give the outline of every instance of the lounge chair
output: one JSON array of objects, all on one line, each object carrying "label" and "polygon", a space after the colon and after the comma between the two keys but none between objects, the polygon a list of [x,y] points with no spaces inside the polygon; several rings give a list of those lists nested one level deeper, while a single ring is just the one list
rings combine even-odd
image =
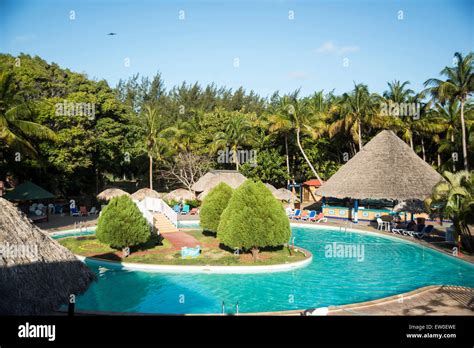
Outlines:
[{"label": "lounge chair", "polygon": [[320,212],[316,218],[315,217],[316,223],[324,222],[327,222],[327,219],[322,212],[321,213]]},{"label": "lounge chair", "polygon": [[174,211],[179,214],[181,210],[180,209],[179,205],[177,203],[173,208]]},{"label": "lounge chair", "polygon": [[299,218],[301,214],[301,210],[300,209],[296,209],[292,215],[291,214],[290,219],[292,219]]},{"label": "lounge chair", "polygon": [[309,211],[309,214],[306,216],[302,217],[302,220],[309,221],[314,220],[316,215],[316,211]]},{"label": "lounge chair", "polygon": [[428,235],[433,231],[434,227],[433,225],[427,225],[423,227],[423,229],[419,232],[415,231],[411,231],[409,234],[410,236],[419,238],[420,239],[421,239],[427,235]]},{"label": "lounge chair", "polygon": [[190,215],[194,215],[198,214],[198,208],[192,208],[190,212]]},{"label": "lounge chair", "polygon": [[379,230],[383,230],[384,228],[384,222],[379,216],[376,220],[378,225],[377,228]]},{"label": "lounge chair", "polygon": [[93,206],[89,212],[89,215],[97,215],[98,213],[98,211],[95,206],[94,207]]},{"label": "lounge chair", "polygon": [[186,204],[183,207],[183,208],[181,212],[182,215],[185,215],[189,213],[190,211],[190,206]]},{"label": "lounge chair", "polygon": [[301,220],[307,219],[305,218],[308,216],[308,212],[307,210],[303,210],[299,216],[295,216],[294,219],[298,220],[302,219]]},{"label": "lounge chair", "polygon": [[73,216],[80,216],[80,214],[76,207],[72,208],[70,208],[70,215]]},{"label": "lounge chair", "polygon": [[86,206],[80,206],[80,215],[83,216],[87,216],[89,215],[89,211],[88,213]]}]

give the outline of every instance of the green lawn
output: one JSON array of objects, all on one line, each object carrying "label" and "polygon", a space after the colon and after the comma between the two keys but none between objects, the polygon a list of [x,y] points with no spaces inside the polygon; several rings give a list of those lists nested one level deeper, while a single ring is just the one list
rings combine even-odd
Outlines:
[{"label": "green lawn", "polygon": [[281,264],[298,261],[305,259],[304,253],[298,252],[293,252],[291,256],[287,247],[277,250],[260,252],[258,261],[254,262],[250,254],[235,255],[231,252],[223,249],[219,247],[219,243],[215,237],[203,234],[202,230],[185,231],[200,241],[202,251],[200,257],[182,259],[180,251],[173,248],[170,242],[164,238],[158,246],[156,239],[140,246],[132,248],[132,253],[127,259],[121,259],[121,251],[112,248],[98,241],[94,236],[65,238],[58,241],[75,254],[91,257],[96,257],[110,260],[139,263],[177,265],[264,265]]}]

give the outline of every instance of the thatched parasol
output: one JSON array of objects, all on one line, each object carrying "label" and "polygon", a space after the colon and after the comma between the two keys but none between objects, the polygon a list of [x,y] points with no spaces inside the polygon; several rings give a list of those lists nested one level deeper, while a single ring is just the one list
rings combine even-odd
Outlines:
[{"label": "thatched parasol", "polygon": [[160,198],[164,195],[162,194],[161,194],[156,191],[149,188],[144,188],[140,189],[131,195],[131,198],[137,200],[141,201],[147,197],[156,198]]},{"label": "thatched parasol", "polygon": [[97,195],[97,199],[107,201],[111,200],[113,198],[118,197],[123,195],[127,195],[130,196],[130,194],[120,189],[116,188],[108,188]]},{"label": "thatched parasol", "polygon": [[226,183],[229,186],[234,189],[238,188],[247,178],[243,175],[237,171],[231,170],[214,170],[207,173],[203,176],[192,186],[192,190],[196,192],[201,192],[208,191],[222,182]]},{"label": "thatched parasol", "polygon": [[192,200],[196,199],[195,195],[191,192],[185,189],[177,189],[173,191],[172,191],[164,196],[164,199],[169,200],[181,201],[182,200]]},{"label": "thatched parasol", "polygon": [[272,193],[277,190],[274,186],[268,183],[264,183],[264,184]]},{"label": "thatched parasol", "polygon": [[360,199],[384,199],[402,201],[412,199],[423,200],[431,195],[432,188],[443,178],[429,164],[424,161],[404,142],[391,131],[385,130],[378,134],[369,142],[352,158],[344,165],[326,182],[315,192],[319,195],[343,199],[347,198]]},{"label": "thatched parasol", "polygon": [[95,278],[94,274],[68,250],[37,227],[11,203],[0,197],[0,314],[13,315],[38,315],[52,313],[62,305],[67,303],[71,294],[77,295],[83,293]]},{"label": "thatched parasol", "polygon": [[299,201],[299,199],[294,193],[290,191],[285,188],[281,188],[276,190],[272,193],[275,198],[282,201],[290,201],[290,199],[294,201]]}]

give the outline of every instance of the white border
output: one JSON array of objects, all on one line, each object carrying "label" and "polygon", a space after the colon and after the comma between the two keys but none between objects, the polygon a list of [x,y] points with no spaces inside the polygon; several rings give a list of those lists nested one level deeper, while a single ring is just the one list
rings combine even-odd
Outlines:
[{"label": "white border", "polygon": [[96,265],[113,268],[119,268],[125,270],[164,273],[192,273],[215,274],[242,274],[263,273],[284,272],[293,270],[307,266],[312,262],[313,256],[301,261],[289,263],[274,265],[248,266],[222,266],[200,265],[162,265],[148,264],[130,263],[109,261],[86,257],[79,255],[74,255],[80,260],[84,262],[86,261]]}]

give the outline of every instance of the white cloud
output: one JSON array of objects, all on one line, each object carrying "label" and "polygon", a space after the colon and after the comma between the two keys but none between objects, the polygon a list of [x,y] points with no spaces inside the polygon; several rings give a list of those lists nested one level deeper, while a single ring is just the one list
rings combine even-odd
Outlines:
[{"label": "white cloud", "polygon": [[359,46],[354,45],[344,46],[339,46],[332,41],[328,41],[324,43],[320,46],[320,47],[316,49],[316,53],[325,54],[335,54],[340,55],[359,51],[360,50]]},{"label": "white cloud", "polygon": [[307,79],[309,78],[309,74],[303,71],[291,71],[288,75],[288,76],[290,79],[301,80]]}]

